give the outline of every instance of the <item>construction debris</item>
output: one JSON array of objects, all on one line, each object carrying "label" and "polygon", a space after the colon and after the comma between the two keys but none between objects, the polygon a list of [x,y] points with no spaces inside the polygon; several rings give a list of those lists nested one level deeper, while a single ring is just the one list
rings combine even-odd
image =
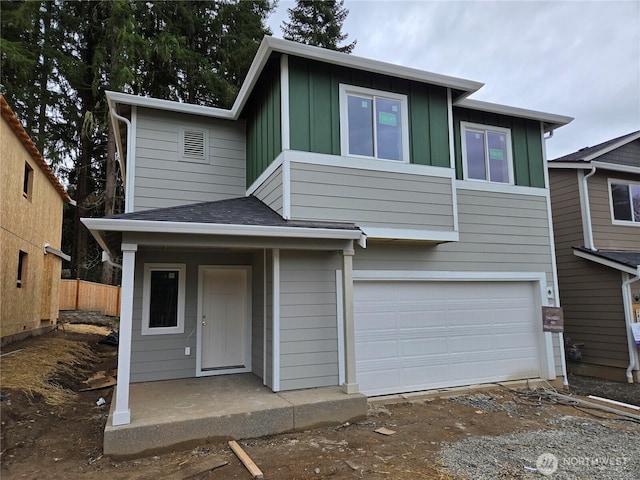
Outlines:
[{"label": "construction debris", "polygon": [[107,371],[102,371],[98,372],[91,377],[84,381],[89,387],[82,389],[78,390],[81,392],[96,390],[105,388],[113,386],[117,384],[117,369]]},{"label": "construction debris", "polygon": [[239,445],[236,441],[229,441],[228,443],[231,449],[247,469],[254,479],[263,479],[264,477],[262,472],[253,461],[249,456]]},{"label": "construction debris", "polygon": [[373,431],[375,432],[384,435],[388,436],[393,435],[397,432],[396,431],[388,429],[384,427],[382,427],[375,430]]},{"label": "construction debris", "polygon": [[[208,473],[218,468],[228,465],[229,462],[217,456],[209,456],[202,458],[198,458],[196,464],[190,465],[179,469],[180,478],[186,480],[202,476],[203,474]],[[182,462],[178,467],[182,467],[189,462]]]}]

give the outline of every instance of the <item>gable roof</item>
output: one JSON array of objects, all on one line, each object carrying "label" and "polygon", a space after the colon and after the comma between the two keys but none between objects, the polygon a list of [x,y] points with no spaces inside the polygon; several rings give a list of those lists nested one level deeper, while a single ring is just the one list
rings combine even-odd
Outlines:
[{"label": "gable roof", "polygon": [[3,95],[0,94],[0,106],[2,116],[8,124],[17,138],[18,138],[29,154],[64,201],[71,203],[72,201],[68,194],[44,159],[39,151],[7,102]]},{"label": "gable roof", "polygon": [[619,170],[628,167],[635,170],[640,169],[640,156],[630,161],[612,157],[601,158],[606,154],[621,147],[640,139],[640,130],[603,142],[592,147],[586,147],[574,152],[549,161],[549,167],[554,168],[590,168],[593,166],[599,166],[602,168]]}]

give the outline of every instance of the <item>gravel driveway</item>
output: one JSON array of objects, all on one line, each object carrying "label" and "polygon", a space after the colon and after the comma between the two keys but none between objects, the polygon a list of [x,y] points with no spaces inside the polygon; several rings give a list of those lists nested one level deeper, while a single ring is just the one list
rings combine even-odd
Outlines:
[{"label": "gravel driveway", "polygon": [[[443,444],[440,452],[444,465],[454,474],[476,480],[515,479],[541,479],[540,475],[559,480],[612,479],[640,480],[640,424],[626,420],[588,418],[583,416],[564,415],[560,417],[550,417],[540,421],[549,428],[492,436],[477,436],[453,443]],[[513,409],[513,402],[498,403],[489,395],[478,394],[450,399],[451,401],[486,410]]]}]

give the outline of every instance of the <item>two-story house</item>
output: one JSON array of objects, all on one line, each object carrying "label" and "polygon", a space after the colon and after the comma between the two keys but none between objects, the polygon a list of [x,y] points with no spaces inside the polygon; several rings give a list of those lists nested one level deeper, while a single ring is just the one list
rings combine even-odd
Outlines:
[{"label": "two-story house", "polygon": [[560,297],[564,312],[565,334],[575,343],[580,344],[581,361],[571,365],[572,372],[622,381],[640,381],[638,353],[630,325],[640,322],[640,130],[592,147],[583,149],[548,162],[556,247]]},{"label": "two-story house", "polygon": [[122,258],[122,302],[118,382],[112,425],[124,425],[131,421],[128,399],[129,382],[252,372],[274,391],[342,385],[346,392],[361,392],[369,396],[519,379],[555,379],[564,375],[560,336],[542,331],[541,307],[558,304],[544,134],[569,122],[572,118],[466,99],[483,84],[267,37],[263,41],[232,109],[224,110],[110,92],[107,96],[115,127],[126,189],[126,213],[107,218],[83,220],[104,249]]},{"label": "two-story house", "polygon": [[61,251],[63,206],[70,198],[47,164],[5,99],[0,95],[1,120],[0,127],[0,140],[2,144],[0,191],[0,274],[2,294],[0,301],[0,335],[2,345],[49,330],[56,324],[59,313],[59,296],[62,260],[71,258]]}]

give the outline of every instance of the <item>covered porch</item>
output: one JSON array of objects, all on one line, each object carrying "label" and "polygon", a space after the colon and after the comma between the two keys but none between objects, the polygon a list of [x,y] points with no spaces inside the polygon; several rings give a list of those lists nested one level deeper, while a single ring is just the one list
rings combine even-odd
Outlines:
[{"label": "covered porch", "polygon": [[[105,453],[123,456],[209,438],[241,438],[271,434],[328,422],[341,422],[367,414],[365,398],[358,393],[355,375],[352,260],[355,242],[364,242],[362,233],[354,224],[286,221],[254,197],[129,213],[102,219],[83,219],[106,252],[122,257],[122,292],[117,386],[105,436]],[[354,407],[335,407],[343,401]],[[168,289],[156,289],[155,285],[168,285]]]},{"label": "covered porch", "polygon": [[337,424],[366,417],[367,409],[367,398],[361,394],[346,394],[339,386],[287,391],[274,393],[253,373],[240,374],[137,383],[130,385],[129,406],[135,414],[128,425],[113,426],[115,402],[111,404],[111,410],[104,434],[104,454],[117,458],[133,457],[209,440],[252,438],[297,430],[302,430],[325,424]]}]

